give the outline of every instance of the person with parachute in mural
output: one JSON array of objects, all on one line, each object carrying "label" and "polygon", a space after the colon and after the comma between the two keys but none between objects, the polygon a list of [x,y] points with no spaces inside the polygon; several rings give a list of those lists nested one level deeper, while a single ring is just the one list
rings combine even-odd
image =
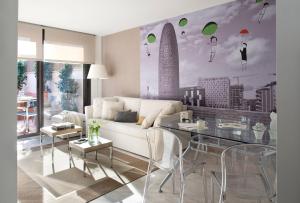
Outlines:
[{"label": "person with parachute in mural", "polygon": [[213,22],[209,22],[204,26],[202,30],[202,34],[206,37],[209,37],[210,41],[209,40],[210,48],[210,53],[209,62],[213,62],[214,59],[216,54],[217,48],[217,43],[218,39],[217,38],[214,34],[215,34],[218,28],[218,27],[217,23]]},{"label": "person with parachute in mural", "polygon": [[[263,5],[263,6],[258,15],[258,23],[260,24],[261,23],[266,11],[269,6],[269,3],[267,2],[266,1]],[[256,0],[256,3],[260,3],[264,1],[262,0]]]},{"label": "person with parachute in mural", "polygon": [[155,43],[156,39],[156,38],[155,34],[151,33],[147,35],[147,42],[144,43],[145,51],[147,56],[151,56],[150,47],[149,49],[149,44]]},{"label": "person with parachute in mural", "polygon": [[242,46],[240,50],[241,55],[241,59],[242,71],[245,71],[247,68],[247,59],[248,61],[247,52],[247,40],[249,33],[248,29],[245,28],[240,30],[241,42],[241,46]]}]

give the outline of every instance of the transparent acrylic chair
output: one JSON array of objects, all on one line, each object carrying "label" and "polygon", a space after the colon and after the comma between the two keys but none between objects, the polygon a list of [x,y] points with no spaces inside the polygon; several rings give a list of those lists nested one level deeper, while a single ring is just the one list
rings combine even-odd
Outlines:
[{"label": "transparent acrylic chair", "polygon": [[221,159],[221,172],[211,171],[211,186],[212,202],[214,202],[214,186],[216,182],[220,189],[219,203],[232,202],[231,198],[235,198],[260,202],[263,200],[268,200],[268,202],[275,202],[276,198],[276,149],[271,146],[256,144],[242,144],[229,147],[222,152]]},{"label": "transparent acrylic chair", "polygon": [[[188,167],[184,172],[184,177],[185,177],[192,173],[196,173],[196,170],[201,170],[201,173],[203,182],[203,186],[204,202],[207,203],[208,201],[207,183],[206,174],[206,159],[205,157],[209,156],[208,153],[208,143],[204,142],[201,135],[195,135],[193,136],[192,136],[188,144],[188,146],[183,155],[183,157],[189,156],[188,155],[188,153],[192,153],[192,157],[188,159],[190,163],[191,167]],[[186,157],[185,160],[187,160]]]},{"label": "transparent acrylic chair", "polygon": [[150,182],[151,171],[156,167],[167,172],[172,174],[173,193],[175,193],[175,173],[176,169],[179,169],[180,189],[179,198],[179,202],[181,203],[183,202],[184,184],[183,167],[182,148],[182,144],[179,138],[173,133],[169,131],[159,128],[150,128],[147,133],[147,139],[149,150],[149,163],[146,180],[144,190],[143,203],[146,201],[146,196],[149,188]]}]

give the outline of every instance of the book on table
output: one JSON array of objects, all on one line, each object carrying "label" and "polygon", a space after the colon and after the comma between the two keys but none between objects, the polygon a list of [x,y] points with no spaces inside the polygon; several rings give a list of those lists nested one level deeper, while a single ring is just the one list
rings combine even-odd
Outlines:
[{"label": "book on table", "polygon": [[75,128],[75,124],[70,122],[65,122],[61,123],[55,123],[51,124],[52,129],[58,131],[62,130],[71,129]]}]

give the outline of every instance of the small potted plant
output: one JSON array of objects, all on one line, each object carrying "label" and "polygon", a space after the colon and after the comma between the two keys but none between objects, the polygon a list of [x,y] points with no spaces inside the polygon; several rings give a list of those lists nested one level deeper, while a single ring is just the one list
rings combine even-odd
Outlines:
[{"label": "small potted plant", "polygon": [[97,120],[92,120],[89,122],[88,129],[89,129],[88,134],[88,140],[90,144],[97,144],[98,142],[98,138],[100,135],[100,131],[99,131],[101,126],[100,125],[99,121]]}]

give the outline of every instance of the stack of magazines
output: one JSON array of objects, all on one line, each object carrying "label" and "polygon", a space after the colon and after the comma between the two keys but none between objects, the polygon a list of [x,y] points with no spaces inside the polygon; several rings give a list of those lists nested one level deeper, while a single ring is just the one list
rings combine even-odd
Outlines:
[{"label": "stack of magazines", "polygon": [[57,131],[62,130],[70,129],[75,128],[75,124],[73,123],[68,122],[64,122],[62,123],[57,123],[51,124],[52,129]]}]

